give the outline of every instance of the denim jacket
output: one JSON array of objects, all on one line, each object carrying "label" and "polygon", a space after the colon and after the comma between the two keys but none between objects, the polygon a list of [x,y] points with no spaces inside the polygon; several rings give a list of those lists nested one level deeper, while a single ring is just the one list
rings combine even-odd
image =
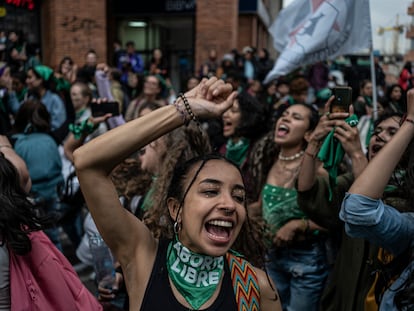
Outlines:
[{"label": "denim jacket", "polygon": [[[339,217],[345,222],[345,228],[348,235],[352,237],[364,238],[368,240],[372,243],[380,246],[397,256],[409,248],[414,247],[414,213],[402,213],[390,206],[385,204],[382,200],[374,199],[361,195],[347,193],[343,201]],[[379,311],[384,311],[397,310],[394,301],[395,293],[408,277],[414,267],[414,262],[411,262],[404,270],[396,281],[387,289],[382,298]]]}]

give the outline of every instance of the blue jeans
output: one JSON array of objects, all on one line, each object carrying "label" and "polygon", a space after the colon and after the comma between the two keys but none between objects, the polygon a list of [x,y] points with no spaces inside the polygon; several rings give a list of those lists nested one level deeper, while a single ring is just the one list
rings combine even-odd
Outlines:
[{"label": "blue jeans", "polygon": [[[46,234],[57,248],[62,252],[63,252],[63,248],[59,237],[60,236],[59,232],[59,228],[56,225],[51,228],[44,230]],[[58,205],[57,198],[51,198],[44,201],[44,211],[45,211],[47,215],[51,215],[53,216],[57,214],[58,210]]]},{"label": "blue jeans", "polygon": [[61,226],[64,232],[66,233],[75,249],[79,246],[83,234],[82,215],[82,207],[73,207],[65,203],[59,202],[58,207],[58,211],[60,216],[64,216],[64,219],[60,221]]},{"label": "blue jeans", "polygon": [[328,273],[328,264],[326,254],[325,246],[323,242],[308,243],[298,247],[274,248],[269,250],[267,258],[266,267],[267,272],[273,281],[279,293],[282,305],[284,311],[315,311],[319,310],[319,303]]}]

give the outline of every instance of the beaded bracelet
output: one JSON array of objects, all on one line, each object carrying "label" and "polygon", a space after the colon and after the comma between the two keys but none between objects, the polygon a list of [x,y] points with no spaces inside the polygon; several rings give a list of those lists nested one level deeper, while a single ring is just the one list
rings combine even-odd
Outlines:
[{"label": "beaded bracelet", "polygon": [[198,119],[193,112],[187,99],[183,93],[181,93],[177,96],[179,97],[183,100],[184,104],[184,105],[189,116],[191,120],[192,120],[197,124],[200,129],[201,127],[200,123]]},{"label": "beaded bracelet", "polygon": [[179,102],[178,104],[178,98],[180,98],[179,96],[174,102],[173,104],[175,107],[178,113],[181,115],[183,122],[184,125],[188,126],[188,125],[191,120],[191,119],[188,118],[186,112],[180,104]]},{"label": "beaded bracelet", "polygon": [[305,149],[304,154],[307,155],[313,159],[315,159],[318,153],[317,151],[314,153],[312,153],[308,151]]},{"label": "beaded bracelet", "polygon": [[[321,145],[321,143],[320,141],[314,142],[316,141],[311,141],[308,145],[304,152],[307,155],[314,159],[315,159],[318,153],[319,153],[319,149]],[[314,151],[314,153],[311,153],[309,150],[308,152],[308,147],[313,145]]]}]

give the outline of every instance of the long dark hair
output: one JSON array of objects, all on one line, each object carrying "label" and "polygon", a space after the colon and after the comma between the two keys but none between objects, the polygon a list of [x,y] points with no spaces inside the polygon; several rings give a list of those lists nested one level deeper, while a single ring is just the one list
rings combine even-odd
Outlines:
[{"label": "long dark hair", "polygon": [[[390,104],[391,103],[398,104],[398,108],[402,111],[405,112],[407,109],[405,92],[402,87],[398,84],[393,84],[387,88],[386,97],[386,106],[385,108],[393,108],[391,107],[386,107],[389,106]],[[399,88],[401,91],[401,97],[397,102],[393,102],[391,98],[391,95],[393,91],[395,88]]]},{"label": "long dark hair", "polygon": [[[42,81],[42,85],[45,89],[54,92],[55,94],[57,90],[56,89],[57,85],[56,80],[53,74],[47,80],[38,73],[35,69],[35,67],[29,67],[26,72],[31,71],[35,75],[37,79],[41,79]],[[40,99],[40,97],[41,95],[36,92],[30,91],[32,94]]]},{"label": "long dark hair", "polygon": [[12,251],[19,255],[23,255],[27,253],[31,250],[31,243],[27,233],[41,230],[53,223],[47,218],[38,217],[33,206],[27,198],[27,196],[20,184],[19,174],[11,162],[5,158],[4,154],[0,152],[0,237],[2,246],[5,242]]},{"label": "long dark hair", "polygon": [[[274,140],[275,129],[276,123],[286,109],[294,105],[301,105],[305,107],[310,111],[308,132],[315,129],[319,121],[319,113],[317,109],[314,105],[303,103],[294,103],[291,105],[284,105],[280,106],[276,114],[274,122],[272,124],[272,130],[270,131],[257,141],[251,153],[251,156],[249,160],[249,164],[252,178],[255,180],[253,192],[254,197],[258,199],[265,183],[268,173],[272,166],[280,150],[280,146],[275,143]],[[307,142],[303,138],[303,150],[307,147]]]},{"label": "long dark hair", "polygon": [[20,107],[16,115],[14,123],[12,133],[22,133],[30,131],[35,132],[49,133],[51,128],[50,127],[50,115],[45,106],[40,102],[36,100],[26,100]]}]

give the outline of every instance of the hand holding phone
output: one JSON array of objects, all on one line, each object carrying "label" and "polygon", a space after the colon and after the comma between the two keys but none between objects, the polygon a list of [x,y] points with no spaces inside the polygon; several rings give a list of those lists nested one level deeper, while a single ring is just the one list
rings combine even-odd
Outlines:
[{"label": "hand holding phone", "polygon": [[91,103],[91,109],[93,118],[94,117],[101,117],[111,112],[112,116],[116,116],[120,114],[119,110],[119,106],[118,102],[114,101],[108,101],[110,102],[95,103]]},{"label": "hand holding phone", "polygon": [[330,106],[330,112],[332,113],[339,112],[343,112],[348,113],[349,111],[349,107],[352,103],[352,88],[350,87],[335,87],[333,90],[333,94],[335,97],[333,101]]}]

